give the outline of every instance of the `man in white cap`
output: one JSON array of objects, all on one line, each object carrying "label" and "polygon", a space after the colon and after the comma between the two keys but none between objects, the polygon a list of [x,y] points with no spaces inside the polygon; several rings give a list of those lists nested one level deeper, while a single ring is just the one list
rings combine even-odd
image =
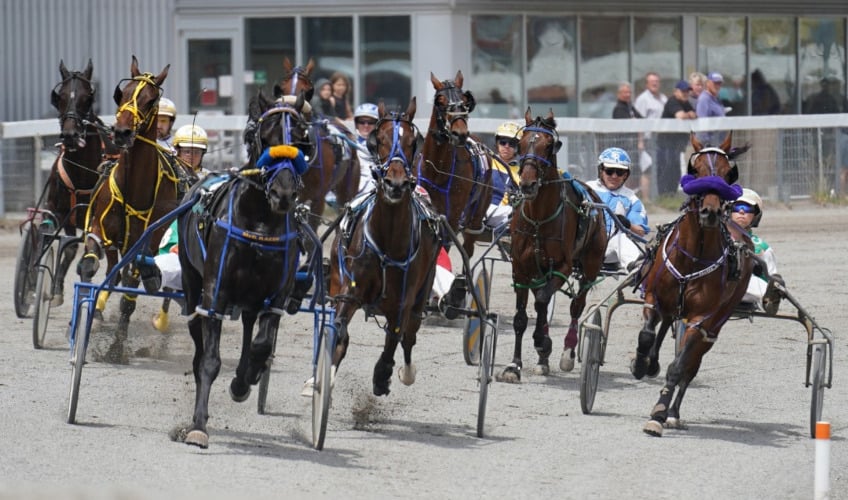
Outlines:
[{"label": "man in white cap", "polygon": [[[715,72],[711,72],[707,75],[706,88],[698,98],[696,109],[697,118],[725,117],[725,108],[719,99],[719,92],[723,83],[723,77],[721,73]],[[726,136],[726,131],[698,132],[698,137],[703,143],[718,146]]]}]

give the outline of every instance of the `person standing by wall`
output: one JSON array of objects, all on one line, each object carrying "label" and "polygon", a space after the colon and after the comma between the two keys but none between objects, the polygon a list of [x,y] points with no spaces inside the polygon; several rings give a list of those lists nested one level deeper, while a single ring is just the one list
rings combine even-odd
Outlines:
[{"label": "person standing by wall", "polygon": [[327,79],[321,78],[317,83],[315,87],[316,91],[311,104],[314,112],[323,117],[330,118],[335,116],[335,100],[332,94],[333,89],[331,82]]},{"label": "person standing by wall", "polygon": [[[658,195],[662,196],[676,193],[680,177],[680,154],[685,150],[689,140],[689,134],[683,133],[660,133],[657,140],[658,149],[657,164],[657,187]],[[668,99],[663,109],[662,118],[672,118],[680,120],[691,120],[696,118],[696,114],[689,102],[688,95],[691,89],[690,84],[685,80],[680,80],[675,86],[672,98]]]},{"label": "person standing by wall", "polygon": [[[659,74],[655,72],[648,72],[645,77],[645,90],[635,99],[634,106],[645,119],[656,119],[661,117],[664,106],[668,99],[666,95],[661,92],[661,80]],[[640,192],[644,199],[651,199],[651,172],[650,167],[657,157],[657,147],[655,134],[645,133],[643,137],[644,151],[640,151],[639,164],[641,172],[640,185]]]},{"label": "person standing by wall", "polygon": [[688,80],[691,88],[688,99],[692,108],[696,110],[697,108],[697,101],[699,97],[703,92],[706,84],[706,75],[698,71],[690,73]]},{"label": "person standing by wall", "polygon": [[[723,77],[721,73],[715,72],[711,72],[707,77],[706,90],[699,96],[695,110],[698,118],[725,117],[725,107],[718,98],[719,92],[723,83]],[[716,146],[720,144],[726,135],[725,131],[710,131],[697,133],[698,138],[702,143]]]},{"label": "person standing by wall", "polygon": [[332,87],[332,97],[334,101],[334,112],[335,116],[343,120],[349,120],[353,118],[352,106],[349,96],[351,87],[349,78],[343,73],[336,72],[331,75],[330,80]]},{"label": "person standing by wall", "polygon": [[[642,114],[632,105],[632,88],[630,82],[620,82],[617,93],[617,101],[613,109],[612,116],[613,119],[624,119],[643,118]],[[636,137],[636,148],[639,152],[643,152],[645,148],[644,141],[642,133],[638,133]],[[635,188],[638,184],[638,175],[629,180],[628,187]],[[624,145],[633,148],[632,141],[623,141]]]}]

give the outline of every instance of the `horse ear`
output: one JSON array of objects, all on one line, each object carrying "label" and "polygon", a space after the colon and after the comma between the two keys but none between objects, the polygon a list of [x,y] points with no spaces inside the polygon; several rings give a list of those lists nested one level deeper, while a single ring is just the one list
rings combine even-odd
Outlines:
[{"label": "horse ear", "polygon": [[140,76],[140,72],[138,68],[138,61],[135,55],[132,55],[131,69],[130,73],[132,77]]},{"label": "horse ear", "polygon": [[93,66],[92,61],[93,60],[89,59],[86,67],[83,73],[86,79],[87,80],[91,81],[93,73]]},{"label": "horse ear", "polygon": [[170,66],[170,64],[167,64],[160,74],[156,76],[154,80],[155,80],[157,86],[161,86],[167,77]]},{"label": "horse ear", "polygon": [[732,145],[732,131],[730,131],[722,143],[720,147],[721,150],[726,152],[729,151]]},{"label": "horse ear", "polygon": [[437,91],[441,90],[443,86],[440,80],[439,81],[431,71],[430,75],[430,79],[433,86],[436,91]]},{"label": "horse ear", "polygon": [[122,100],[123,94],[123,92],[119,84],[115,88],[113,95],[113,98],[116,104],[120,106]]},{"label": "horse ear", "polygon": [[315,65],[315,61],[311,56],[305,68],[304,72],[306,76],[311,76],[311,74],[313,70]]},{"label": "horse ear", "polygon": [[532,122],[532,118],[531,109],[528,105],[528,107],[525,113],[525,124],[529,126]]},{"label": "horse ear", "polygon": [[458,70],[454,80],[455,85],[460,88],[462,88],[464,79],[461,70]]},{"label": "horse ear", "polygon": [[382,119],[386,114],[385,106],[384,102],[381,98],[378,103],[378,118]]},{"label": "horse ear", "polygon": [[690,132],[690,141],[693,147],[696,152],[701,150],[703,148],[703,144],[698,140],[695,133],[694,132]]},{"label": "horse ear", "polygon": [[413,96],[410,101],[410,102],[406,111],[406,113],[408,120],[412,121],[414,118],[415,113],[417,108],[416,98],[417,97]]},{"label": "horse ear", "polygon": [[274,84],[273,89],[273,94],[276,100],[280,98],[284,95],[282,89],[279,84]]},{"label": "horse ear", "polygon": [[287,73],[291,72],[293,68],[290,60],[288,56],[284,56],[283,63],[283,68],[286,73]]},{"label": "horse ear", "polygon": [[472,94],[470,90],[469,91],[465,91],[463,95],[466,99],[466,104],[468,108],[469,113],[473,111],[476,106],[476,101]]},{"label": "horse ear", "polygon": [[66,80],[70,77],[70,73],[69,71],[64,64],[63,60],[60,60],[60,64],[59,69],[62,80]]}]

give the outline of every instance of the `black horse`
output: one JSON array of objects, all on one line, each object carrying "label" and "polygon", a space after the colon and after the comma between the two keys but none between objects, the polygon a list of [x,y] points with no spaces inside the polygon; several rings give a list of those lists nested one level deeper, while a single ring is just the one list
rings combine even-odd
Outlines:
[{"label": "black horse", "polygon": [[[186,200],[199,199],[198,203],[179,219],[179,255],[185,299],[185,313],[193,315],[188,324],[195,347],[193,366],[196,388],[195,413],[184,442],[204,448],[208,446],[207,422],[210,388],[219,372],[221,364],[219,346],[222,319],[236,310],[240,311],[243,327],[243,339],[240,361],[230,387],[230,396],[237,402],[245,401],[250,393],[250,386],[258,382],[266,367],[282,312],[294,286],[300,248],[299,238],[301,224],[295,215],[296,200],[307,165],[302,153],[291,144],[295,137],[305,133],[306,125],[301,114],[305,98],[301,93],[293,105],[269,101],[260,93],[251,105],[251,111],[260,113],[250,117],[255,124],[256,142],[250,152],[248,164],[235,173],[208,177],[194,186],[186,195]],[[256,338],[251,337],[258,318],[259,328]]]}]

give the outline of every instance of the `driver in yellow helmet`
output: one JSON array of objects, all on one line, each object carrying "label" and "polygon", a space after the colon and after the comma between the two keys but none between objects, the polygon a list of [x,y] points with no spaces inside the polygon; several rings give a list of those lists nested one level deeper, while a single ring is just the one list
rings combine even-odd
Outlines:
[{"label": "driver in yellow helmet", "polygon": [[491,203],[487,211],[487,224],[495,230],[508,221],[513,208],[509,205],[508,194],[510,187],[516,187],[519,181],[518,174],[518,160],[517,156],[518,144],[523,135],[520,126],[513,122],[504,122],[497,129],[495,133],[495,147],[497,154],[492,157],[492,181],[493,187]]},{"label": "driver in yellow helmet", "polygon": [[173,126],[176,118],[176,108],[174,102],[167,98],[160,97],[159,102],[159,107],[157,117],[157,143],[163,148],[173,154],[174,152],[171,135]]}]

